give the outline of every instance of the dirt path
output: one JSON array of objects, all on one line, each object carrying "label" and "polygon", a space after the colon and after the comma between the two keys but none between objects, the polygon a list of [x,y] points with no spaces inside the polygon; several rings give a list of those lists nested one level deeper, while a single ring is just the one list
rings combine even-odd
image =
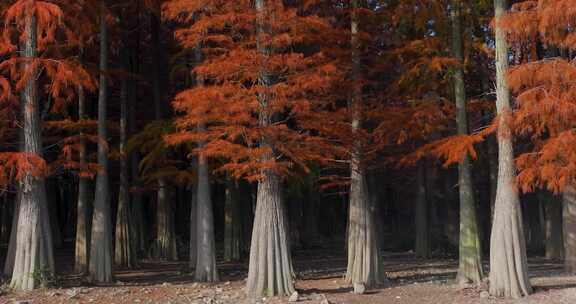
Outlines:
[{"label": "dirt path", "polygon": [[[353,295],[350,288],[344,285],[342,278],[345,269],[344,257],[335,255],[331,255],[329,251],[295,253],[295,267],[298,278],[297,287],[300,292],[300,303],[319,304],[325,297],[330,303],[355,304],[393,304],[397,303],[416,304],[483,304],[487,303],[508,304],[569,304],[576,303],[576,277],[569,277],[561,274],[561,265],[540,259],[530,259],[530,271],[535,289],[535,294],[527,298],[515,301],[507,301],[482,297],[479,289],[461,289],[451,284],[458,264],[452,259],[440,259],[425,261],[415,259],[411,254],[387,254],[385,258],[385,267],[389,274],[391,287],[371,290],[364,295]],[[64,274],[58,283],[61,287],[48,290],[40,290],[29,293],[4,292],[0,297],[0,304],[10,304],[27,299],[32,304],[54,303],[133,304],[213,304],[254,303],[254,301],[246,298],[243,293],[246,265],[242,264],[224,263],[220,264],[222,282],[217,284],[204,284],[194,283],[190,274],[185,271],[185,263],[150,263],[142,263],[139,270],[117,270],[117,283],[110,286],[88,286],[78,277]],[[266,298],[259,303],[287,303],[287,298]]]}]

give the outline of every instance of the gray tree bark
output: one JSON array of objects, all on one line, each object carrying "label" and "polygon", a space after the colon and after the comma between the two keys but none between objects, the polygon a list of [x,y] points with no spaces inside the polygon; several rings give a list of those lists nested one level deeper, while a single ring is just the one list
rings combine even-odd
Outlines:
[{"label": "gray tree bark", "polygon": [[495,202],[493,223],[491,235],[490,258],[489,293],[495,296],[510,298],[520,298],[531,293],[532,289],[529,281],[525,240],[523,231],[522,214],[518,194],[515,188],[514,182],[516,171],[514,161],[512,135],[507,120],[510,110],[510,94],[507,83],[506,76],[508,68],[508,48],[505,33],[498,23],[501,16],[506,13],[507,0],[494,0],[496,23],[495,29],[496,45],[497,97],[496,104],[498,117],[498,141],[499,163],[497,190]]},{"label": "gray tree bark", "polygon": [[539,199],[545,210],[545,258],[553,260],[562,260],[564,255],[563,232],[563,214],[563,206],[562,201],[558,199],[552,194],[547,192],[541,191],[539,194]]},{"label": "gray tree bark", "polygon": [[[120,101],[121,105],[120,124],[120,145],[119,149],[120,155],[120,179],[118,205],[116,221],[115,236],[115,264],[127,268],[132,268],[136,266],[136,250],[132,228],[131,215],[129,185],[129,169],[128,160],[126,149],[127,138],[128,86],[128,80],[124,77],[121,84],[121,94]],[[126,70],[128,66],[127,62],[127,58],[124,58]],[[122,51],[124,57],[127,57],[125,53],[127,51]]]},{"label": "gray tree bark", "polygon": [[[75,249],[75,264],[74,268],[76,273],[86,273],[88,270],[89,249],[90,239],[88,212],[89,188],[89,179],[80,175],[78,181],[77,215],[76,224]],[[86,118],[85,99],[85,92],[83,86],[78,86],[78,117],[80,121]],[[86,147],[84,139],[80,138],[79,159],[80,165],[83,169],[86,164]],[[83,49],[80,52],[80,57],[83,58]],[[79,134],[82,136],[83,132]]]},{"label": "gray tree bark", "polygon": [[[45,184],[43,176],[35,176],[29,171],[19,185],[20,197],[14,262],[10,287],[21,290],[33,290],[43,283],[42,276],[54,273],[53,247],[50,223],[48,215]],[[27,82],[21,94],[23,127],[23,152],[42,157],[41,125],[38,100],[37,83],[37,77],[31,77]],[[26,40],[23,44],[23,58],[30,59],[37,57],[37,17],[35,13],[26,15],[25,26]],[[26,61],[23,65],[24,70],[35,69],[31,62]],[[39,71],[31,70],[32,75],[36,75]]]},{"label": "gray tree bark", "polygon": [[12,274],[14,267],[14,262],[16,249],[17,239],[18,221],[20,210],[19,212],[21,197],[21,192],[20,187],[18,187],[16,196],[14,200],[14,206],[12,222],[9,242],[4,265],[4,274],[8,275]]},{"label": "gray tree bark", "polygon": [[89,265],[89,280],[98,283],[109,283],[113,281],[112,256],[112,231],[108,168],[108,150],[106,142],[108,141],[107,124],[108,74],[108,30],[106,22],[106,8],[104,2],[102,2],[99,14],[100,28],[100,71],[101,71],[99,88],[98,109],[98,135],[99,139],[98,148],[98,164],[101,170],[97,173],[91,236],[90,256]]},{"label": "gray tree bark", "polygon": [[[246,291],[249,296],[256,297],[265,295],[270,296],[278,295],[283,296],[291,295],[294,291],[294,276],[287,233],[287,223],[280,178],[272,170],[266,169],[261,171],[261,177],[258,182],[257,199],[250,254],[249,270]],[[266,0],[255,0],[257,36],[257,46],[258,52],[264,64],[270,56],[271,50],[267,42],[262,40],[270,33],[267,24],[270,18]],[[257,95],[260,108],[259,115],[259,124],[263,129],[269,126],[274,122],[273,114],[270,110],[271,96],[266,90],[271,84],[271,78],[263,63],[259,74],[258,85],[265,89]],[[272,160],[275,156],[274,148],[267,138],[261,138],[260,147],[271,149],[270,153],[262,157],[263,163]]]},{"label": "gray tree bark", "polygon": [[576,273],[576,191],[573,186],[569,186],[563,193],[563,208],[562,217],[563,229],[564,251],[564,267],[566,272],[572,274]]},{"label": "gray tree bark", "polygon": [[241,218],[242,214],[240,209],[238,187],[237,182],[229,178],[226,183],[225,212],[225,226],[224,249],[224,261],[237,261],[241,259],[241,251],[242,253],[241,242],[242,235]]},{"label": "gray tree bark", "polygon": [[[459,170],[460,226],[459,253],[459,267],[457,277],[457,281],[461,284],[465,284],[469,283],[480,284],[483,276],[481,249],[476,208],[471,170],[471,163],[470,156],[467,154],[458,166]],[[456,122],[459,135],[469,135],[466,105],[466,96],[463,65],[464,61],[461,18],[461,6],[462,4],[460,0],[452,0],[450,13],[452,28],[452,55],[459,61],[459,66],[455,67],[453,79],[455,92],[455,102],[457,110]]]},{"label": "gray tree bark", "polygon": [[[350,168],[351,172],[350,200],[347,249],[347,270],[345,281],[349,284],[355,285],[359,284],[369,287],[385,282],[386,278],[380,258],[379,238],[376,234],[374,211],[366,178],[365,166],[362,162],[362,143],[356,142],[352,148]],[[350,103],[352,132],[356,133],[362,126],[362,99],[361,74],[360,44],[359,31],[359,0],[352,0],[351,5],[351,41],[352,63],[352,75],[353,87]]]},{"label": "gray tree bark", "polygon": [[427,196],[426,168],[424,162],[420,162],[417,167],[416,185],[415,216],[415,253],[417,257],[426,259],[430,257],[431,253],[430,242],[430,235],[429,214]]}]

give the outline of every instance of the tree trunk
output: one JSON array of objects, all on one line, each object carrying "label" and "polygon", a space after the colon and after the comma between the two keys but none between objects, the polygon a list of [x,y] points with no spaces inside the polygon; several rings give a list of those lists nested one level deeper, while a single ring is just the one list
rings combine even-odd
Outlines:
[{"label": "tree trunk", "polygon": [[[120,122],[120,145],[119,149],[120,157],[120,179],[118,205],[117,212],[115,234],[115,264],[127,268],[133,268],[136,264],[136,249],[133,240],[130,206],[129,179],[128,157],[126,152],[127,132],[127,115],[128,93],[128,81],[125,77],[121,82],[121,94],[120,101],[121,105]],[[124,58],[126,70],[127,68],[127,59]],[[122,55],[126,58],[126,53]],[[124,53],[127,51],[121,51]]]},{"label": "tree trunk", "polygon": [[426,170],[424,162],[420,162],[417,168],[416,189],[415,214],[415,253],[417,257],[426,259],[430,257],[430,227],[428,221],[427,191],[426,186]]},{"label": "tree trunk", "polygon": [[539,198],[544,207],[545,211],[545,258],[553,260],[559,260],[563,259],[564,252],[562,215],[563,211],[562,202],[552,194],[547,192],[541,191],[539,194]]},{"label": "tree trunk", "polygon": [[[213,282],[218,281],[218,275],[216,267],[215,238],[214,240],[214,226],[213,207],[210,188],[208,162],[207,158],[202,153],[198,157],[198,167],[197,202],[196,206],[197,210],[197,261],[195,271],[195,280],[203,282]],[[200,125],[199,129],[204,128]]]},{"label": "tree trunk", "polygon": [[[20,201],[17,230],[14,264],[10,286],[20,290],[31,290],[44,283],[41,279],[46,275],[50,275],[54,273],[53,247],[50,223],[48,216],[45,183],[43,176],[35,176],[29,171],[20,183]],[[23,152],[28,153],[37,157],[42,157],[41,123],[40,119],[36,78],[33,77],[27,81],[21,94],[24,140]],[[23,57],[30,59],[37,57],[37,18],[35,13],[26,14],[25,26],[26,40],[23,44]],[[27,60],[23,65],[23,69],[34,75],[39,72],[35,70],[27,71],[35,67]]]},{"label": "tree trunk", "polygon": [[491,237],[489,288],[490,294],[500,297],[513,298],[519,298],[528,295],[532,290],[529,280],[527,263],[525,239],[523,233],[522,212],[520,206],[519,198],[514,186],[515,168],[513,151],[512,136],[507,120],[510,110],[510,95],[506,79],[506,75],[508,67],[508,48],[505,33],[498,24],[500,17],[505,13],[507,4],[505,0],[494,0],[496,21],[495,31],[496,43],[497,96],[496,105],[499,118],[498,131],[499,164],[497,190],[495,202],[494,215]]},{"label": "tree trunk", "polygon": [[[191,202],[190,221],[190,234],[189,257],[189,265],[191,269],[195,269],[196,267],[198,250],[197,241],[198,236],[197,233],[198,220],[197,211],[197,185],[193,185],[191,192],[191,199],[190,204]],[[192,167],[197,168],[197,162],[195,159],[192,163],[196,163]]]},{"label": "tree trunk", "polygon": [[[457,277],[457,281],[461,284],[465,284],[469,283],[480,284],[483,277],[481,249],[477,219],[476,204],[475,200],[471,170],[471,163],[470,156],[466,154],[462,162],[458,164],[459,172],[460,225],[459,252],[459,267]],[[459,135],[469,135],[466,105],[466,96],[463,65],[464,63],[462,44],[461,11],[461,4],[460,0],[452,0],[451,14],[452,32],[452,48],[453,56],[459,61],[459,65],[455,67],[454,74],[455,102],[457,110],[456,122]]]},{"label": "tree trunk", "polygon": [[241,208],[239,200],[239,194],[237,182],[229,178],[226,183],[225,214],[225,227],[224,250],[224,261],[237,261],[241,259],[241,254],[242,250],[241,245],[242,232],[241,221]]},{"label": "tree trunk", "polygon": [[576,274],[576,191],[573,186],[569,186],[563,193],[563,213],[562,217],[563,229],[564,251],[564,267],[566,272],[570,274]]},{"label": "tree trunk", "polygon": [[[365,168],[362,162],[362,142],[355,142],[351,155],[351,178],[349,210],[347,252],[347,271],[345,279],[346,283],[354,285],[361,284],[367,287],[372,287],[384,282],[386,278],[380,259],[379,239],[376,233],[374,207],[371,201],[371,197],[368,191]],[[352,132],[356,133],[362,126],[362,100],[361,69],[359,27],[359,0],[352,0],[351,5],[351,41],[352,63],[352,75],[353,87],[350,103]]]},{"label": "tree trunk", "polygon": [[99,139],[98,148],[98,163],[100,169],[97,175],[96,184],[93,216],[91,234],[91,246],[89,265],[89,278],[92,282],[103,283],[109,283],[113,281],[112,264],[112,230],[109,191],[108,166],[108,150],[106,142],[108,141],[107,128],[107,107],[108,81],[107,77],[108,65],[108,31],[106,21],[106,11],[105,4],[102,2],[100,12],[100,71],[101,71],[99,88],[98,109],[98,135]]},{"label": "tree trunk", "polygon": [[[263,169],[258,183],[256,207],[251,243],[249,269],[246,291],[249,296],[253,297],[264,296],[283,296],[290,295],[295,291],[293,282],[294,276],[288,238],[287,223],[280,178],[271,169]],[[257,48],[262,62],[258,79],[259,86],[264,89],[257,96],[260,108],[259,115],[259,125],[264,129],[270,126],[274,121],[274,116],[269,105],[274,101],[267,90],[271,85],[271,76],[266,68],[266,64],[271,54],[271,48],[265,40],[270,33],[267,24],[271,20],[265,0],[255,0],[257,37]],[[275,151],[268,138],[262,137],[260,144],[261,149],[269,149],[270,153],[262,156],[261,162],[271,162],[275,157]]]},{"label": "tree trunk", "polygon": [[[88,270],[88,258],[90,240],[88,212],[89,188],[89,179],[80,172],[78,179],[77,218],[76,223],[75,250],[75,264],[74,268],[76,273],[86,273]],[[83,86],[78,86],[78,119],[82,120],[86,118],[85,99],[85,94]],[[83,171],[86,164],[86,147],[84,139],[80,138],[79,159],[80,165]],[[80,57],[83,58],[83,49],[80,52]],[[83,132],[80,132],[80,136],[83,137]]]}]

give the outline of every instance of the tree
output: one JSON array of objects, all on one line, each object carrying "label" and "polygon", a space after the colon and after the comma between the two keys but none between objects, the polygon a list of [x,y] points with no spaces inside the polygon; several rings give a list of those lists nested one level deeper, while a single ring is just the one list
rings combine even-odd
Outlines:
[{"label": "tree", "polygon": [[[48,276],[54,273],[53,251],[50,225],[46,201],[45,177],[48,172],[48,167],[43,155],[42,136],[41,132],[43,123],[40,113],[40,97],[44,95],[59,102],[65,100],[69,90],[81,84],[90,86],[90,77],[82,68],[57,50],[60,50],[59,38],[74,40],[74,35],[66,29],[67,24],[59,23],[63,15],[62,8],[54,3],[31,0],[20,0],[2,4],[4,25],[0,45],[0,57],[4,59],[0,64],[0,115],[6,119],[0,124],[0,128],[5,134],[6,122],[21,122],[20,140],[19,151],[4,152],[0,153],[0,164],[3,168],[0,177],[0,184],[5,185],[18,182],[17,214],[14,218],[12,241],[5,267],[12,272],[11,286],[18,289],[29,290],[39,286],[41,276]],[[11,110],[5,107],[20,109],[20,113]],[[42,90],[44,84],[49,84],[46,91]],[[39,78],[40,70],[45,77]],[[43,105],[44,110],[50,105]],[[39,274],[34,276],[30,273]]]},{"label": "tree", "polygon": [[[457,277],[457,281],[462,284],[471,282],[477,284],[481,283],[483,276],[481,250],[478,225],[477,222],[476,207],[471,170],[471,162],[470,157],[467,153],[458,165],[459,174],[460,214],[459,268]],[[454,92],[456,107],[456,119],[458,134],[463,135],[469,135],[466,100],[466,95],[463,66],[464,62],[461,21],[461,9],[462,3],[458,0],[451,1],[451,8],[450,12],[452,28],[452,54],[458,61],[459,65],[454,68]]]},{"label": "tree", "polygon": [[[293,276],[282,192],[282,177],[294,172],[295,165],[306,170],[306,161],[320,157],[311,147],[322,142],[309,134],[300,131],[313,102],[308,97],[311,92],[318,94],[325,89],[334,70],[326,58],[318,52],[306,54],[297,51],[314,39],[319,39],[321,30],[329,30],[328,25],[314,15],[305,16],[282,1],[256,1],[253,6],[251,1],[216,1],[212,3],[169,1],[164,7],[167,17],[185,25],[175,33],[183,48],[195,48],[201,41],[206,60],[193,70],[206,80],[205,86],[197,86],[179,93],[172,104],[179,115],[176,124],[177,132],[167,138],[168,143],[205,142],[194,154],[223,160],[217,171],[228,171],[233,178],[242,178],[258,183],[256,211],[251,246],[247,293],[252,296],[271,295],[288,295],[294,291]],[[237,32],[246,33],[238,37]]]},{"label": "tree", "polygon": [[494,0],[495,12],[496,65],[497,75],[496,89],[497,97],[496,103],[498,118],[498,129],[497,133],[499,158],[498,163],[499,167],[497,189],[490,247],[490,273],[489,277],[490,285],[489,290],[492,295],[501,297],[518,298],[528,295],[532,290],[529,282],[524,233],[522,222],[522,216],[518,194],[514,186],[514,180],[516,172],[514,160],[512,140],[512,133],[508,124],[508,117],[510,113],[510,94],[506,77],[508,69],[508,44],[506,40],[506,35],[499,23],[500,17],[504,15],[506,10],[506,0]]},{"label": "tree", "polygon": [[100,65],[99,67],[101,72],[99,85],[98,108],[98,161],[99,169],[96,180],[94,207],[92,223],[89,269],[89,278],[94,282],[103,283],[107,283],[111,282],[113,278],[112,267],[113,258],[112,253],[112,232],[108,169],[108,146],[107,141],[108,137],[107,126],[108,74],[108,35],[107,12],[106,3],[102,1],[99,12],[100,40]]}]

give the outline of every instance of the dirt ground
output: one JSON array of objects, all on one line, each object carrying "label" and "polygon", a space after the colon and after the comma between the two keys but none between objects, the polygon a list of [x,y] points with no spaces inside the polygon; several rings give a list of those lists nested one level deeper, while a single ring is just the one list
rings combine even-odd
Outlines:
[{"label": "dirt ground", "polygon": [[[345,285],[342,278],[345,270],[345,260],[343,255],[332,255],[329,250],[297,252],[295,258],[295,270],[298,278],[297,287],[300,294],[299,303],[317,304],[326,299],[333,304],[394,304],[398,303],[417,304],[486,304],[490,303],[503,304],[523,303],[528,304],[576,304],[576,278],[563,275],[561,271],[561,264],[540,259],[530,259],[530,272],[535,289],[535,293],[529,297],[519,300],[502,300],[486,297],[477,289],[463,289],[451,284],[456,274],[457,260],[448,258],[436,259],[426,261],[415,259],[411,253],[393,253],[385,254],[385,268],[390,278],[391,287],[371,290],[363,295],[351,294],[351,288]],[[118,270],[115,284],[108,286],[91,286],[83,282],[81,278],[66,274],[66,267],[57,284],[56,288],[25,293],[5,291],[0,296],[0,304],[10,304],[25,300],[32,304],[55,303],[132,304],[183,304],[288,303],[288,298],[266,298],[257,300],[245,298],[243,290],[247,270],[245,264],[220,263],[221,284],[202,284],[193,282],[191,274],[186,273],[186,263],[161,263],[143,262],[137,270]]]}]

